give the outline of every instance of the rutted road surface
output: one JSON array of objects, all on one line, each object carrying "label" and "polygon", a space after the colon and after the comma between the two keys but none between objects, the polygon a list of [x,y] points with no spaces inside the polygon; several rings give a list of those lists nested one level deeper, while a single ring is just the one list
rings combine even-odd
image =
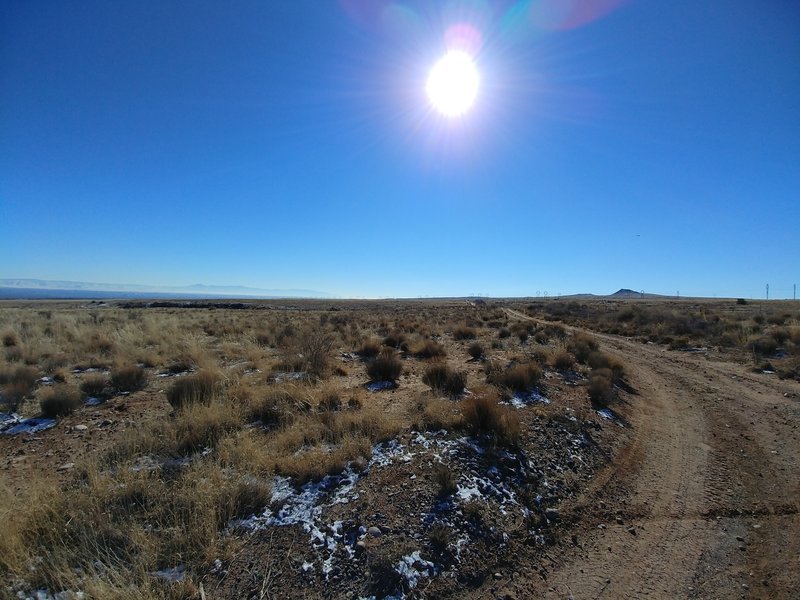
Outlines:
[{"label": "rutted road surface", "polygon": [[[554,557],[546,581],[526,583],[525,594],[555,598],[782,598],[800,598],[800,384],[779,380],[773,375],[752,374],[741,365],[709,359],[705,355],[677,352],[613,336],[594,334],[601,342],[601,350],[616,355],[624,362],[629,382],[637,391],[620,410],[630,421],[634,438],[587,492],[577,524],[578,545]],[[517,318],[527,318],[523,313],[508,311]]]}]

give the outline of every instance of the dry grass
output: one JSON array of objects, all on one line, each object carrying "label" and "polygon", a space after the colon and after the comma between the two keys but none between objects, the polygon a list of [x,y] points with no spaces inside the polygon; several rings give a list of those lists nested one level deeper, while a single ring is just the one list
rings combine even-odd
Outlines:
[{"label": "dry grass", "polygon": [[512,410],[499,404],[497,397],[487,393],[475,395],[462,402],[462,412],[465,424],[474,434],[487,436],[495,444],[503,446],[515,446],[518,442],[521,428],[518,415]]},{"label": "dry grass", "polygon": [[176,380],[167,392],[167,400],[172,407],[177,409],[187,405],[203,403],[207,403],[217,395],[221,389],[221,379],[218,373],[207,371],[202,372],[184,377]]},{"label": "dry grass", "polygon": [[367,373],[372,380],[377,381],[387,381],[396,382],[399,378],[402,372],[402,364],[394,351],[387,349],[379,353],[381,354],[367,364]]},{"label": "dry grass", "polygon": [[38,394],[39,401],[41,412],[44,417],[51,418],[62,417],[72,413],[82,405],[83,401],[83,396],[81,392],[77,387],[65,384],[59,384],[51,387],[41,389]]},{"label": "dry grass", "polygon": [[467,377],[465,373],[456,371],[443,362],[436,362],[427,367],[422,377],[422,382],[431,387],[434,391],[454,397],[463,393],[466,386]]}]

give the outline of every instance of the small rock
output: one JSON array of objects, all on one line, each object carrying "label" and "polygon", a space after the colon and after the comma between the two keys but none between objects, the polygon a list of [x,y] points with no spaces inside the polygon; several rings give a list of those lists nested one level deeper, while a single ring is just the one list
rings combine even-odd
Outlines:
[{"label": "small rock", "polygon": [[516,597],[513,592],[512,592],[506,588],[504,588],[498,592],[497,597],[501,600],[516,600]]},{"label": "small rock", "polygon": [[630,534],[635,536],[636,535],[636,531],[635,527],[631,526],[626,530],[630,533]]},{"label": "small rock", "polygon": [[57,471],[65,471],[70,470],[74,467],[74,463],[69,462],[61,465],[57,468]]},{"label": "small rock", "polygon": [[623,524],[623,520],[621,516],[617,516],[616,518],[616,522],[618,525],[622,525]]},{"label": "small rock", "polygon": [[555,521],[559,519],[559,510],[555,508],[545,508],[545,516],[548,521]]},{"label": "small rock", "polygon": [[499,572],[495,572],[493,576],[495,580],[499,580],[503,577],[501,573]]},{"label": "small rock", "polygon": [[355,545],[357,550],[361,550],[362,551],[366,549],[366,543],[362,540],[358,540]]},{"label": "small rock", "polygon": [[84,424],[75,425],[73,429],[76,431],[84,431],[88,430],[88,426]]},{"label": "small rock", "polygon": [[368,530],[368,534],[373,537],[379,537],[383,534],[380,528],[376,526],[371,526]]}]

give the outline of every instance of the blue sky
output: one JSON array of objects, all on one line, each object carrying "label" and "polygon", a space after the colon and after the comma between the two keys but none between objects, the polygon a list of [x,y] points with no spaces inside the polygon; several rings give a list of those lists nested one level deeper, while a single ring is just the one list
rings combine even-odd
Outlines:
[{"label": "blue sky", "polygon": [[[773,297],[790,297],[800,275],[800,4],[792,0],[573,0],[413,2],[322,0],[205,2],[7,1],[0,6],[0,276],[163,285],[203,284],[316,289],[342,296],[511,295],[610,293],[621,287],[667,294],[763,297],[766,282]],[[424,90],[429,69],[452,41],[446,32],[455,24],[469,25],[478,35],[471,47],[482,80],[473,110],[456,120],[433,112]]]}]

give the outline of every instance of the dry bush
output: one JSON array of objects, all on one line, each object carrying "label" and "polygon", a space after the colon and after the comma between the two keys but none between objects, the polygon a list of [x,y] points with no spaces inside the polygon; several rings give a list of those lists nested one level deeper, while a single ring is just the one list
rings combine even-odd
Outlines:
[{"label": "dry bush", "polygon": [[453,397],[460,395],[465,390],[467,378],[465,373],[456,371],[443,362],[437,362],[427,367],[422,377],[422,382],[429,386],[435,391],[446,394]]},{"label": "dry bush", "polygon": [[590,399],[594,405],[604,407],[608,406],[615,398],[615,394],[613,380],[613,375],[611,370],[607,368],[592,369],[589,379],[588,394]]},{"label": "dry bush", "polygon": [[599,351],[595,351],[590,353],[586,361],[589,367],[593,369],[606,369],[610,368],[610,363],[609,359],[606,355]]},{"label": "dry bush", "polygon": [[446,356],[446,349],[440,344],[433,340],[428,339],[426,340],[422,340],[413,345],[410,352],[416,357],[425,359],[434,358],[441,358]]},{"label": "dry bush", "polygon": [[465,424],[474,434],[488,436],[494,443],[504,446],[516,446],[520,433],[520,423],[517,413],[499,404],[497,398],[490,394],[477,394],[462,402],[462,412]]},{"label": "dry bush", "polygon": [[333,335],[321,327],[313,327],[309,326],[301,330],[295,337],[292,345],[294,350],[302,361],[302,369],[312,377],[321,378],[327,376],[332,353],[335,343],[335,339]]},{"label": "dry bush", "polygon": [[0,397],[10,412],[16,412],[21,405],[26,397],[31,395],[35,387],[38,376],[38,372],[33,368],[29,366],[19,366],[13,369],[9,368],[0,369]]},{"label": "dry bush", "polygon": [[575,366],[575,359],[569,352],[562,350],[555,354],[552,359],[552,366],[559,371],[569,371]]},{"label": "dry bush", "polygon": [[395,330],[385,336],[383,343],[385,346],[403,351],[407,351],[408,349],[407,337],[405,333],[399,330]]},{"label": "dry bush", "polygon": [[477,336],[475,329],[467,326],[458,326],[453,332],[453,338],[456,340],[471,340],[476,338]]},{"label": "dry bush", "polygon": [[221,390],[221,381],[220,377],[217,373],[209,371],[201,371],[201,372],[178,379],[173,383],[167,393],[167,399],[169,403],[174,409],[178,409],[184,406],[201,403],[209,403]]},{"label": "dry bush", "polygon": [[463,426],[463,417],[460,409],[452,402],[440,397],[432,398],[424,396],[418,399],[413,408],[410,415],[413,428],[422,431],[432,431],[457,429]]},{"label": "dry bush", "polygon": [[451,526],[442,522],[436,522],[431,527],[428,535],[428,539],[432,549],[436,554],[441,555],[446,554],[452,543],[453,535]]},{"label": "dry bush", "polygon": [[534,389],[539,383],[543,377],[543,373],[540,367],[535,363],[513,364],[505,369],[499,369],[497,363],[491,363],[485,370],[487,378],[487,383],[518,393],[522,393]]},{"label": "dry bush", "polygon": [[42,416],[49,418],[53,418],[65,416],[71,413],[82,405],[83,397],[80,391],[77,387],[64,384],[59,384],[40,390],[38,395]]},{"label": "dry bush", "polygon": [[769,357],[774,355],[778,348],[778,344],[773,337],[763,336],[758,338],[752,339],[748,342],[748,348],[754,355],[762,357]]},{"label": "dry bush", "polygon": [[214,448],[224,436],[239,429],[242,424],[241,418],[234,407],[221,401],[206,405],[188,405],[177,414],[174,426],[174,442],[173,449],[176,454],[183,455],[197,452],[206,448]]},{"label": "dry bush", "polygon": [[368,363],[367,369],[367,373],[370,378],[375,381],[387,381],[396,382],[399,378],[402,372],[402,363],[396,355],[394,351],[388,349],[383,351],[374,359]]},{"label": "dry bush", "polygon": [[129,365],[119,367],[113,370],[111,374],[110,383],[111,387],[118,392],[134,392],[145,388],[147,384],[147,374],[144,369],[136,365]]},{"label": "dry bush", "polygon": [[84,376],[81,381],[80,389],[87,397],[103,398],[108,396],[108,386],[109,382],[105,375],[97,373],[98,374],[89,374]]},{"label": "dry bush", "polygon": [[19,343],[19,338],[17,334],[14,330],[7,329],[3,331],[0,335],[0,339],[2,339],[2,344],[5,348],[16,347]]},{"label": "dry bush", "polygon": [[433,474],[433,479],[437,487],[437,494],[439,498],[445,498],[450,496],[457,491],[457,479],[449,467],[444,464],[440,463],[434,467]]},{"label": "dry bush", "polygon": [[381,348],[381,344],[377,340],[372,339],[368,340],[365,340],[358,351],[358,353],[362,358],[367,359],[371,359],[377,356],[380,352]]},{"label": "dry bush", "polygon": [[475,360],[479,360],[484,357],[485,351],[483,346],[479,342],[475,342],[470,345],[468,349],[468,354]]},{"label": "dry bush", "polygon": [[586,334],[580,332],[573,335],[567,345],[567,349],[574,355],[577,361],[582,364],[585,364],[588,358],[591,353],[598,350],[599,346],[596,340],[592,337]]}]

